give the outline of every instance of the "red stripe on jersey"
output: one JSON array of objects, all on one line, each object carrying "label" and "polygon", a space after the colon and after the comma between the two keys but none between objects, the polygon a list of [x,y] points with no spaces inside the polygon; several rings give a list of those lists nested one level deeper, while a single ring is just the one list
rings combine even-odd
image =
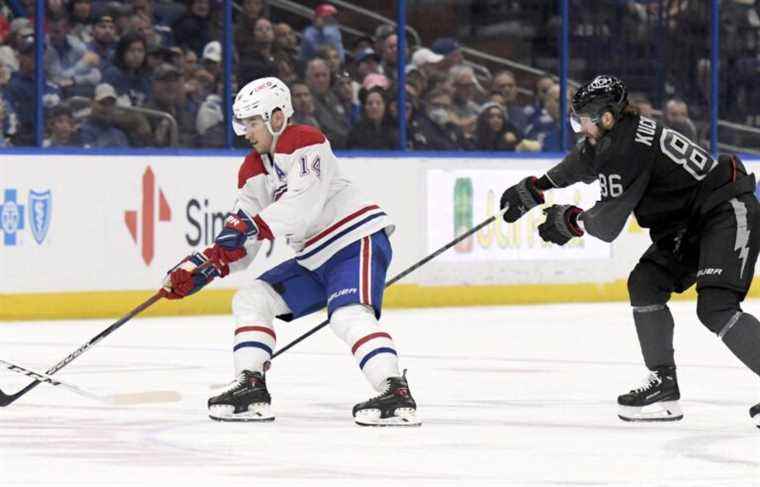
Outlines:
[{"label": "red stripe on jersey", "polygon": [[320,130],[314,127],[306,125],[292,125],[287,127],[283,133],[279,136],[276,148],[274,153],[281,154],[291,154],[300,148],[323,143],[326,139]]},{"label": "red stripe on jersey", "polygon": [[362,253],[360,277],[362,291],[360,295],[360,299],[363,304],[371,304],[371,299],[369,290],[370,266],[371,257],[370,252],[371,240],[367,237],[362,238]]},{"label": "red stripe on jersey", "polygon": [[269,335],[276,340],[276,336],[274,330],[270,328],[266,327],[258,326],[243,326],[235,330],[235,335],[246,332],[260,332],[265,333]]},{"label": "red stripe on jersey", "polygon": [[267,173],[260,155],[254,151],[251,151],[246,157],[240,168],[238,176],[238,189],[242,188],[249,179],[254,177],[259,174],[267,174]]},{"label": "red stripe on jersey", "polygon": [[344,224],[353,219],[369,211],[380,208],[378,205],[370,205],[359,210],[351,214],[339,221],[329,227],[305,242],[304,247],[305,248],[311,245]]},{"label": "red stripe on jersey", "polygon": [[271,230],[264,220],[258,215],[257,215],[252,218],[258,229],[258,240],[262,240],[264,239],[269,240],[273,240],[274,238]]},{"label": "red stripe on jersey", "polygon": [[352,348],[352,354],[355,354],[359,347],[370,340],[377,338],[386,338],[391,339],[390,335],[385,332],[376,332],[362,338],[356,342]]}]

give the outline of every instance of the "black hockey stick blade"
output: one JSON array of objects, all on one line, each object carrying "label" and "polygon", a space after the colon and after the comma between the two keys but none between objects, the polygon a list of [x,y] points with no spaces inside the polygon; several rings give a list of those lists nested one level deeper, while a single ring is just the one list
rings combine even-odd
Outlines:
[{"label": "black hockey stick blade", "polygon": [[[414,271],[439,255],[498,219],[501,218],[508,209],[506,206],[496,214],[488,218],[479,224],[451,241],[434,252],[415,263],[386,282],[385,287],[386,289],[398,281]],[[315,333],[329,324],[329,320],[325,320],[321,323],[289,343],[272,355],[272,360],[276,357]]]},{"label": "black hockey stick blade", "polygon": [[[138,314],[154,304],[165,296],[165,292],[161,289],[144,302],[136,307],[123,317],[104,330],[45,372],[46,375],[52,375],[67,365],[83,353],[130,320]],[[35,380],[14,394],[7,394],[0,390],[0,407],[5,407],[11,404],[42,382]]]}]

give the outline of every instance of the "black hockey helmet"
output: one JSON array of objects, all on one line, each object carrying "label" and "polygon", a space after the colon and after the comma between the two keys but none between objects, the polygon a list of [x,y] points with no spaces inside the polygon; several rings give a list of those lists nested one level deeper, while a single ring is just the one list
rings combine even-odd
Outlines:
[{"label": "black hockey helmet", "polygon": [[574,115],[580,116],[582,115],[589,116],[594,123],[598,123],[601,117],[605,111],[610,111],[616,119],[618,118],[628,103],[628,93],[626,88],[622,81],[615,77],[610,75],[598,75],[589,82],[578,89],[572,100],[572,108]]}]

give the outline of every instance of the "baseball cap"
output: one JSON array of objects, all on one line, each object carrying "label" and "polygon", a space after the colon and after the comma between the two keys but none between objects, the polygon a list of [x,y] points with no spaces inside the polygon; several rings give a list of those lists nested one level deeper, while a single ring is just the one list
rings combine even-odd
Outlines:
[{"label": "baseball cap", "polygon": [[337,10],[333,5],[329,4],[320,4],[315,8],[314,13],[315,17],[319,18],[338,14],[337,13]]},{"label": "baseball cap", "polygon": [[364,48],[357,53],[355,57],[356,64],[363,62],[369,58],[373,58],[376,62],[380,62],[380,56],[371,48]]},{"label": "baseball cap", "polygon": [[20,31],[21,29],[26,28],[32,28],[31,22],[28,18],[24,17],[20,17],[13,20],[10,24],[10,31],[9,31],[11,35],[16,33]]},{"label": "baseball cap", "polygon": [[388,89],[390,85],[390,80],[384,75],[376,73],[369,73],[364,79],[362,83],[363,88],[368,90],[375,86],[378,86],[384,89]]},{"label": "baseball cap", "polygon": [[210,60],[217,63],[221,63],[222,59],[222,49],[221,45],[219,41],[211,41],[205,45],[203,50],[202,59]]},{"label": "baseball cap", "polygon": [[94,98],[97,102],[103,100],[107,98],[111,98],[116,99],[117,97],[115,90],[111,84],[105,83],[101,83],[96,86],[95,91]]},{"label": "baseball cap", "polygon": [[181,74],[180,70],[171,64],[167,63],[163,63],[156,67],[154,74],[154,79],[162,81],[169,80],[176,80],[180,78]]},{"label": "baseball cap", "polygon": [[445,56],[441,54],[437,54],[431,50],[426,48],[421,48],[414,52],[410,63],[418,67],[431,63],[435,64],[443,60]]},{"label": "baseball cap", "polygon": [[437,38],[434,42],[431,48],[434,53],[445,56],[450,54],[455,51],[461,48],[461,46],[457,40],[453,38]]}]

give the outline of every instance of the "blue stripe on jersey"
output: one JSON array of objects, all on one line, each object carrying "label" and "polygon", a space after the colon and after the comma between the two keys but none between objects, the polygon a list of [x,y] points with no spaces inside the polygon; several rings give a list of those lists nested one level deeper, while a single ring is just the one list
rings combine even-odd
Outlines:
[{"label": "blue stripe on jersey", "polygon": [[250,347],[259,348],[267,352],[271,357],[272,353],[272,349],[270,347],[263,343],[255,341],[247,341],[239,343],[233,347],[233,352],[245,347]]},{"label": "blue stripe on jersey", "polygon": [[338,233],[320,245],[309,252],[305,254],[296,257],[296,260],[301,260],[306,259],[312,256],[323,249],[330,244],[341,237],[357,228],[362,225],[376,218],[387,215],[385,212],[381,212],[369,216]]},{"label": "blue stripe on jersey", "polygon": [[362,370],[364,365],[372,358],[376,355],[383,353],[390,353],[397,356],[397,352],[393,349],[388,347],[382,347],[373,350],[364,356],[359,365]]}]

